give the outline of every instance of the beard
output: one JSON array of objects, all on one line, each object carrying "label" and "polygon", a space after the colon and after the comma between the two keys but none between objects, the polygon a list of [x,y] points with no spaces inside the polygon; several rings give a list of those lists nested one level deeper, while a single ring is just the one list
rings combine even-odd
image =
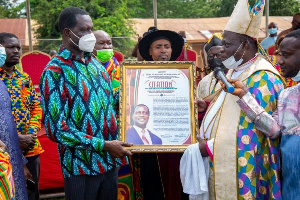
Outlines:
[{"label": "beard", "polygon": [[12,67],[19,63],[19,61],[12,62],[6,61],[5,64],[7,67]]}]

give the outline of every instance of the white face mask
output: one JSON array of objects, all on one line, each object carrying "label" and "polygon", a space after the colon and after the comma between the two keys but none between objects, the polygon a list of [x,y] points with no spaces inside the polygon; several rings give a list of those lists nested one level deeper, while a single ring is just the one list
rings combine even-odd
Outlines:
[{"label": "white face mask", "polygon": [[233,55],[225,60],[223,61],[222,62],[224,66],[228,69],[237,69],[239,65],[240,66],[242,64],[243,60],[243,58],[245,51],[244,52],[241,58],[239,59],[241,60],[236,61],[234,56],[236,55],[236,54],[239,50],[242,45],[243,44],[241,44],[234,54],[235,55]]},{"label": "white face mask", "polygon": [[0,46],[0,67],[1,67],[5,64],[6,58],[6,52],[5,47],[1,46]]},{"label": "white face mask", "polygon": [[93,52],[94,47],[96,42],[96,39],[93,33],[87,34],[83,36],[80,38],[75,34],[70,30],[77,38],[79,38],[79,43],[78,45],[74,43],[74,42],[70,37],[71,42],[75,45],[79,47],[79,49],[85,52]]},{"label": "white face mask", "polygon": [[300,70],[297,75],[294,77],[292,77],[292,80],[298,82],[300,82]]}]

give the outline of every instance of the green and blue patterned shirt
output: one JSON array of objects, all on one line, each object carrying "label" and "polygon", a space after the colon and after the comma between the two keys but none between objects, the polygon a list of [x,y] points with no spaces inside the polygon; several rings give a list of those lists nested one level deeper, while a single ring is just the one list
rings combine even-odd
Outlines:
[{"label": "green and blue patterned shirt", "polygon": [[126,156],[120,159],[112,158],[109,153],[103,150],[105,140],[118,140],[118,127],[114,108],[118,101],[118,94],[114,98],[111,81],[104,67],[95,59],[91,57],[91,53],[85,53],[84,59],[79,58],[61,45],[59,52],[47,65],[42,74],[40,84],[40,88],[42,100],[42,107],[44,112],[45,122],[45,126],[48,137],[53,141],[57,142],[60,156],[60,161],[64,177],[69,177],[72,175],[99,175],[115,167],[127,164]]}]

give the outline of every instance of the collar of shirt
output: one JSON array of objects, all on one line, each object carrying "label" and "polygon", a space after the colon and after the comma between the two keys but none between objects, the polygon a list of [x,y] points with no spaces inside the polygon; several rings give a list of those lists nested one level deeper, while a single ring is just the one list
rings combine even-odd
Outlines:
[{"label": "collar of shirt", "polygon": [[[148,128],[143,129],[145,130],[145,133],[144,133],[146,137],[146,138],[148,141],[150,145],[152,145],[152,141],[149,133],[147,129]],[[142,139],[143,132],[142,134],[142,128],[138,127],[135,125],[133,126],[139,135],[141,139]],[[142,140],[143,141],[145,145],[145,142]]]},{"label": "collar of shirt", "polygon": [[15,77],[16,76],[20,76],[21,74],[21,73],[14,65],[14,69],[11,77],[10,77],[2,67],[0,67],[0,73],[3,75],[7,76],[7,78],[11,78]]},{"label": "collar of shirt", "polygon": [[76,61],[81,62],[87,65],[91,60],[92,54],[93,53],[85,52],[84,53],[84,59],[83,59],[79,56],[77,56],[74,54],[69,50],[62,45],[61,45],[59,50],[58,55],[59,56],[67,60],[74,60]]}]

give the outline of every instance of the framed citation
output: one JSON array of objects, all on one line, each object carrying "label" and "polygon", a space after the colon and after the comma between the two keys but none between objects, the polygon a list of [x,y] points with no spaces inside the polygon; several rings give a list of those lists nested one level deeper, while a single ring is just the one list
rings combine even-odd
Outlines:
[{"label": "framed citation", "polygon": [[183,152],[187,146],[196,142],[197,113],[194,103],[194,99],[196,91],[195,82],[195,67],[193,62],[163,62],[145,61],[143,62],[125,62],[121,64],[120,95],[120,140],[134,144],[130,149],[134,152]]}]

